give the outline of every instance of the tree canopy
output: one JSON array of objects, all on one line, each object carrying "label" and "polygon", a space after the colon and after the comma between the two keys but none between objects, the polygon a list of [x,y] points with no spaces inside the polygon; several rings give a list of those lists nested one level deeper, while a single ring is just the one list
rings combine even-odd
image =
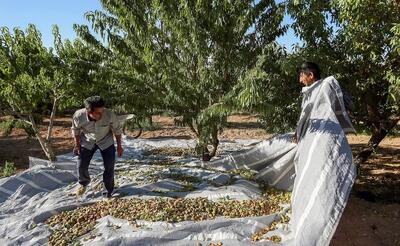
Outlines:
[{"label": "tree canopy", "polygon": [[[353,98],[356,106],[350,115],[359,129],[369,129],[372,133],[371,140],[359,156],[359,162],[365,161],[383,138],[397,125],[399,120],[400,76],[400,23],[399,18],[400,6],[397,1],[385,0],[375,1],[339,0],[332,1],[312,0],[265,1],[239,0],[204,1],[116,0],[101,0],[102,9],[85,13],[89,25],[74,24],[74,28],[78,36],[75,40],[62,40],[57,27],[53,27],[54,47],[48,49],[42,45],[41,35],[34,25],[29,25],[26,30],[1,28],[0,39],[0,104],[3,115],[10,115],[32,127],[36,137],[40,138],[35,119],[46,114],[53,118],[57,110],[71,109],[80,105],[85,97],[96,94],[107,98],[108,106],[120,113],[134,113],[137,119],[143,119],[155,114],[166,112],[176,117],[176,123],[190,127],[198,139],[197,150],[205,160],[214,156],[219,142],[218,135],[226,125],[228,115],[237,112],[249,112],[259,114],[261,122],[269,132],[294,130],[298,118],[300,93],[296,69],[303,61],[313,61],[319,64],[325,76],[334,75]],[[289,51],[277,43],[277,38],[286,33],[290,26],[302,42]],[[51,119],[48,135],[40,141],[45,150],[51,143]],[[283,24],[285,14],[293,19],[291,26]]]}]

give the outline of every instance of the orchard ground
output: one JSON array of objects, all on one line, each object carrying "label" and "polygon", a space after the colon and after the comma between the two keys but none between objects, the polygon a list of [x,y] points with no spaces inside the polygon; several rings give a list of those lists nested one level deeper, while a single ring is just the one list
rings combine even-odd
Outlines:
[{"label": "orchard ground", "polygon": [[[400,137],[388,136],[380,145],[376,153],[362,166],[361,174],[357,179],[348,203],[332,241],[331,245],[361,245],[365,246],[386,245],[400,245],[400,200]],[[28,156],[45,158],[39,144],[35,139],[27,140],[26,134],[21,130],[15,130],[8,136],[4,136],[0,131],[0,162],[2,166],[6,161],[13,162],[19,171],[28,168]],[[228,126],[219,137],[226,140],[241,139],[257,139],[262,140],[272,136],[262,129],[258,123],[256,115],[235,115],[228,118]],[[153,120],[156,130],[143,132],[140,138],[166,138],[191,139],[195,137],[189,128],[175,126],[172,117],[154,116]],[[71,118],[66,116],[56,118],[53,134],[53,145],[57,154],[64,154],[72,151],[73,143],[70,130]],[[369,135],[349,135],[348,139],[355,154],[369,140]],[[46,129],[44,125],[42,129],[44,134]]]}]

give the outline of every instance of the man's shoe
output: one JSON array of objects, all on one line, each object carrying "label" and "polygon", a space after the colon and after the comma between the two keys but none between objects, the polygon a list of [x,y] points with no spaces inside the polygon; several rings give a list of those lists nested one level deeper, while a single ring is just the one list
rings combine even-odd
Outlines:
[{"label": "man's shoe", "polygon": [[76,192],[76,196],[78,197],[82,196],[85,192],[86,190],[86,186],[80,185],[80,186]]},{"label": "man's shoe", "polygon": [[113,197],[112,194],[112,193],[106,191],[102,193],[103,197],[103,198],[107,199],[111,199]]}]

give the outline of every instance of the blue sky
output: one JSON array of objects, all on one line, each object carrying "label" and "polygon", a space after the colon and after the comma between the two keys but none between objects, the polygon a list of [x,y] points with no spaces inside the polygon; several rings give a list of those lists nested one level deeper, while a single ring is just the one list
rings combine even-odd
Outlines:
[{"label": "blue sky", "polygon": [[[84,13],[92,10],[101,9],[101,6],[98,0],[66,0],[62,1],[48,0],[0,0],[0,26],[6,26],[10,28],[19,27],[23,29],[30,23],[35,24],[42,34],[43,42],[46,47],[53,46],[53,38],[51,28],[54,23],[58,25],[63,39],[67,38],[72,39],[76,37],[72,27],[73,24],[88,24],[84,17]],[[299,42],[298,38],[294,34],[292,30],[289,30],[285,36],[279,38],[278,42],[284,45],[290,50],[293,44]],[[284,20],[284,23],[291,23],[292,21],[287,15]]]}]

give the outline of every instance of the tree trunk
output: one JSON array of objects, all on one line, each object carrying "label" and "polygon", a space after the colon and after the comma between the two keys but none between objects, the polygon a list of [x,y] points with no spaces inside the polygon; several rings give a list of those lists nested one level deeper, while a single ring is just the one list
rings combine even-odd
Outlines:
[{"label": "tree trunk", "polygon": [[214,130],[213,128],[212,137],[212,144],[213,148],[210,154],[211,157],[214,157],[216,154],[217,149],[219,144],[218,135],[218,130],[216,126]]},{"label": "tree trunk", "polygon": [[45,139],[41,136],[40,131],[40,130],[36,124],[34,117],[30,113],[29,118],[29,120],[35,133],[35,135],[39,142],[48,160],[52,161],[56,161],[56,157],[52,148],[51,144]]},{"label": "tree trunk", "polygon": [[203,147],[202,158],[203,161],[210,161],[212,157],[214,157],[216,154],[217,149],[219,144],[218,135],[218,130],[215,126],[215,130],[214,128],[211,134],[212,136],[212,144],[213,148],[211,152],[209,152],[207,144]]},{"label": "tree trunk", "polygon": [[47,133],[46,140],[48,143],[51,143],[51,137],[54,121],[55,116],[56,112],[57,102],[57,98],[55,98],[53,102],[52,111],[50,116],[48,129]]},{"label": "tree trunk", "polygon": [[205,161],[210,161],[212,157],[211,157],[207,146],[205,146],[203,147],[202,156],[202,160]]},{"label": "tree trunk", "polygon": [[197,132],[194,126],[193,122],[190,122],[189,125],[191,131],[195,134],[198,139],[200,135],[199,136],[199,132],[197,129]]},{"label": "tree trunk", "polygon": [[382,123],[378,125],[374,124],[374,127],[372,135],[368,143],[361,151],[357,156],[355,159],[355,165],[359,165],[367,161],[368,159],[378,146],[379,144],[395,126],[396,126],[399,121],[399,119],[394,119],[385,122],[386,124]]}]

